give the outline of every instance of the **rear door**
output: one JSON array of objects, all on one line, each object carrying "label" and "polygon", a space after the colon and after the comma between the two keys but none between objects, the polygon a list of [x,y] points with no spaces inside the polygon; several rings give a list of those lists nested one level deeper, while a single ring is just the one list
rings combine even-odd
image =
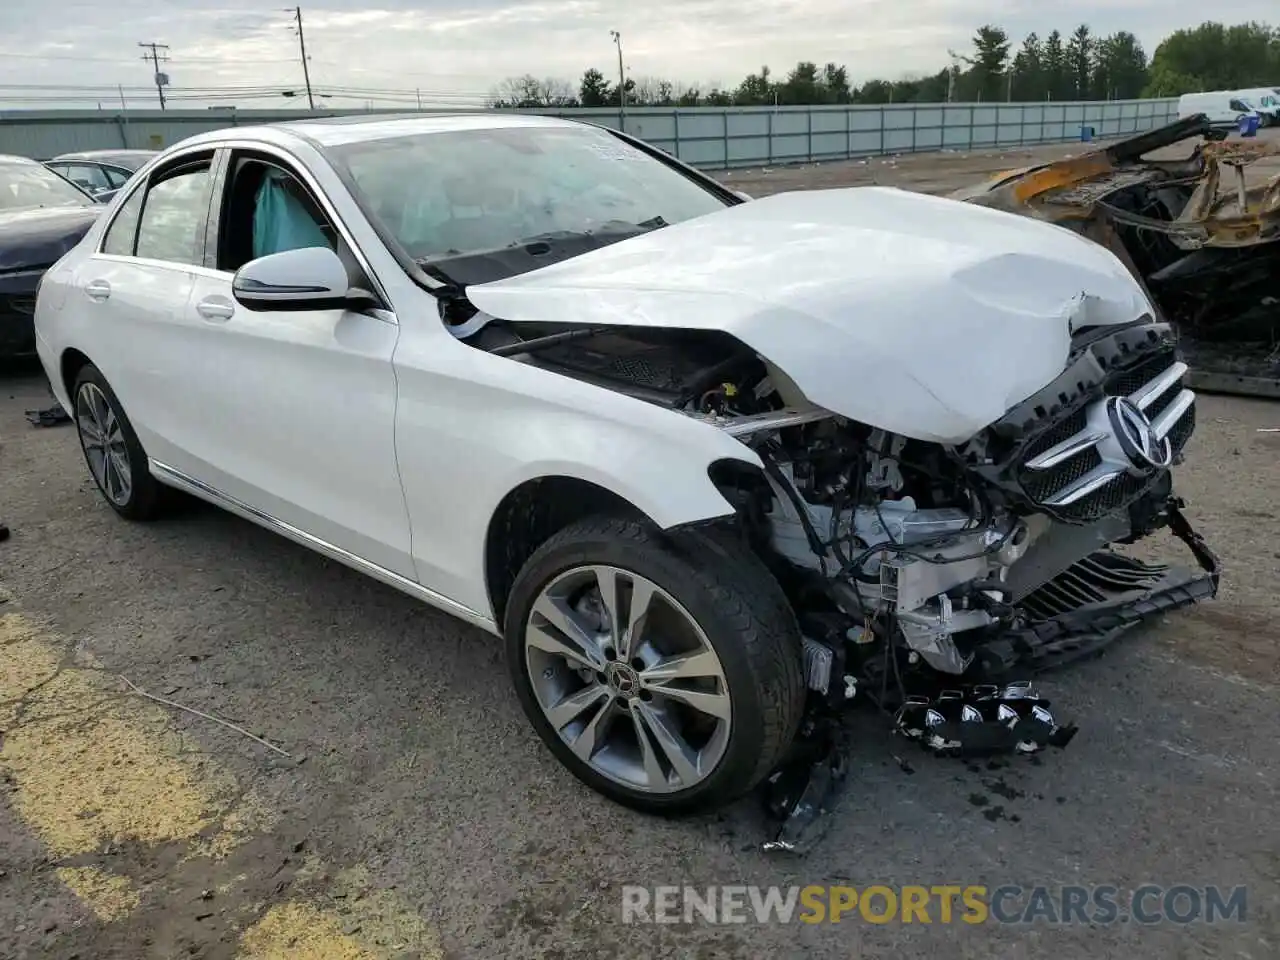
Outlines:
[{"label": "rear door", "polygon": [[[182,447],[173,454],[175,468],[256,511],[401,576],[413,579],[408,518],[399,479],[394,443],[396,384],[391,359],[400,327],[388,309],[335,309],[279,312],[249,311],[232,297],[234,271],[257,256],[303,245],[328,244],[348,263],[351,285],[371,289],[335,219],[295,164],[283,154],[228,150],[215,191],[205,268],[195,272],[188,309],[179,323],[181,352],[164,362],[182,368],[182,384],[169,393],[169,411]],[[271,188],[288,191],[267,199],[262,186],[270,174]]]},{"label": "rear door", "polygon": [[170,399],[182,387],[185,368],[198,361],[183,354],[181,333],[196,273],[203,271],[204,239],[211,193],[214,151],[208,150],[178,156],[136,186],[113,215],[96,250],[77,271],[75,295],[85,299],[86,334],[83,341],[92,344],[91,358],[114,388],[150,456],[163,462],[176,456],[182,446]]}]

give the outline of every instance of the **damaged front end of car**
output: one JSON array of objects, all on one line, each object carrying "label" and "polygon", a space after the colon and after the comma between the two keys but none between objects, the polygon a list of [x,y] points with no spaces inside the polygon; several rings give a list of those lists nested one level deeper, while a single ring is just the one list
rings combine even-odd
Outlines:
[{"label": "damaged front end of car", "polygon": [[[1265,175],[1263,163],[1280,156],[1280,144],[1273,140],[1227,139],[1197,115],[1076,157],[998,176],[991,181],[953,193],[952,198],[1065,226],[1103,245],[1115,253],[1143,285],[1160,312],[1185,338],[1194,384],[1207,390],[1272,397],[1280,396],[1280,363],[1273,348],[1280,335],[1280,301],[1275,294],[1274,279],[1280,260],[1280,175]],[[1193,142],[1187,156],[1164,159],[1152,155]]]},{"label": "damaged front end of car", "polygon": [[[1166,612],[1216,595],[1219,560],[1189,524],[1173,491],[1170,468],[1180,460],[1195,423],[1195,394],[1183,385],[1187,372],[1168,324],[1145,321],[1076,335],[1069,364],[1058,378],[962,446],[923,443],[832,417],[807,424],[758,429],[747,439],[767,465],[763,482],[727,484],[745,528],[791,595],[804,636],[811,708],[791,769],[775,774],[772,806],[785,823],[772,847],[801,848],[818,800],[841,773],[834,713],[855,695],[893,714],[895,729],[940,754],[1028,752],[1068,742],[1075,728],[1059,721],[1025,678],[1101,650],[1127,630]],[[1145,562],[1121,549],[1163,530],[1187,547],[1189,563],[1180,566]]]}]

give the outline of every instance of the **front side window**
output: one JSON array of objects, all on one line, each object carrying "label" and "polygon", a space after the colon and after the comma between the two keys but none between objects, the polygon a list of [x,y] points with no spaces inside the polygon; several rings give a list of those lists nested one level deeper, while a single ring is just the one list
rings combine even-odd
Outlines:
[{"label": "front side window", "polygon": [[335,164],[346,171],[363,204],[419,263],[435,265],[447,275],[449,259],[520,246],[526,241],[598,238],[600,244],[718,211],[732,202],[606,131],[590,127],[517,126],[408,135],[335,147],[329,150]]},{"label": "front side window", "polygon": [[0,210],[13,210],[27,208],[92,205],[92,199],[57,173],[40,163],[0,161]]},{"label": "front side window", "polygon": [[252,155],[236,154],[230,168],[232,172],[222,207],[217,259],[218,269],[233,272],[253,259],[302,247],[324,246],[343,254],[336,230],[311,194],[295,176],[276,163],[258,159]]},{"label": "front side window", "polygon": [[201,228],[208,210],[208,193],[211,173],[207,164],[194,168],[186,168],[152,184],[147,191],[139,224],[136,251],[138,257],[192,264],[201,263]]}]

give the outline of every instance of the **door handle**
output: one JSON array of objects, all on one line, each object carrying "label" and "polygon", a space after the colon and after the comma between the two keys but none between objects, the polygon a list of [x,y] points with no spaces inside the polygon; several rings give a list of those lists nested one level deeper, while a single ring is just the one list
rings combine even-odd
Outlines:
[{"label": "door handle", "polygon": [[111,285],[105,280],[98,279],[90,282],[84,288],[86,294],[92,299],[96,301],[103,301],[109,298],[111,291]]},{"label": "door handle", "polygon": [[206,320],[219,322],[229,320],[234,314],[235,310],[234,305],[223,298],[217,297],[209,297],[200,301],[196,307],[197,312]]}]

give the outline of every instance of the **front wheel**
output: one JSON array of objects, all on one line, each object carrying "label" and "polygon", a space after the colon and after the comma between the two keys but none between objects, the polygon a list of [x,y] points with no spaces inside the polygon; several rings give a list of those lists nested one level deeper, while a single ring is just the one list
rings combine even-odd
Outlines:
[{"label": "front wheel", "polygon": [[804,701],[799,633],[786,599],[768,571],[744,546],[703,531],[667,536],[633,520],[597,516],[569,526],[538,549],[517,577],[507,609],[506,636],[509,669],[523,708],[540,737],[574,775],[597,791],[627,806],[655,813],[675,814],[722,805],[756,786],[781,760],[795,735]]}]

